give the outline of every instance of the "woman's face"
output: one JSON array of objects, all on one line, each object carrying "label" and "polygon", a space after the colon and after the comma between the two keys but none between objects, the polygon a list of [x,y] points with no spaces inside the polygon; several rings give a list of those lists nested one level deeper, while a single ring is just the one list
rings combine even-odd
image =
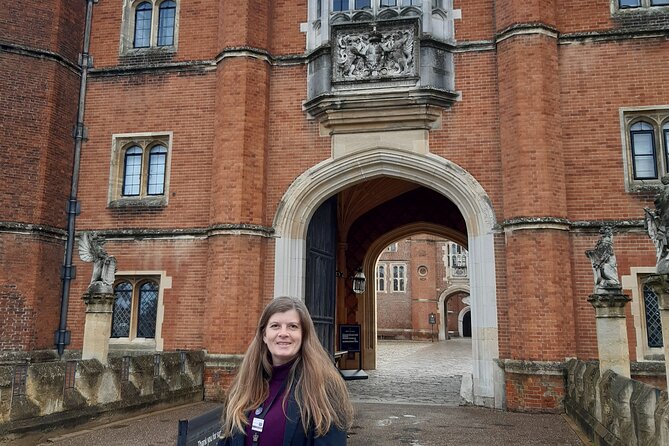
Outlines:
[{"label": "woman's face", "polygon": [[271,353],[273,365],[278,366],[289,362],[297,356],[300,350],[302,341],[302,330],[300,317],[297,311],[293,309],[282,313],[276,313],[269,318],[268,322],[263,335],[263,340]]}]

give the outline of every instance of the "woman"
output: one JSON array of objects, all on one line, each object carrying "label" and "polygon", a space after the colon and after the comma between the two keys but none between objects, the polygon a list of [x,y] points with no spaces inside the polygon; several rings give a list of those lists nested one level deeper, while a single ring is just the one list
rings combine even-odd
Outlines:
[{"label": "woman", "polygon": [[304,303],[300,300],[288,297],[279,297],[272,300],[263,311],[255,336],[245,355],[239,370],[229,390],[219,446],[346,446],[346,431],[351,425],[353,411],[346,386],[330,358],[318,340],[312,320]]}]

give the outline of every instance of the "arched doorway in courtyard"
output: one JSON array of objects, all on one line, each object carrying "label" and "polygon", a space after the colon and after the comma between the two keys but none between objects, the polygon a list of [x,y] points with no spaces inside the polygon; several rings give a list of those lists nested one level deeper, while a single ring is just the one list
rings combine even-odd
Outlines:
[{"label": "arched doorway in courtyard", "polygon": [[473,368],[472,391],[474,404],[502,407],[504,379],[495,361],[498,355],[493,232],[494,215],[485,192],[472,176],[456,165],[440,157],[429,154],[419,154],[393,149],[373,149],[322,162],[297,178],[285,194],[276,214],[274,225],[277,235],[275,255],[275,295],[287,294],[306,299],[311,274],[308,263],[309,225],[323,203],[336,198],[337,215],[335,268],[342,276],[337,280],[334,301],[336,310],[335,325],[358,323],[362,331],[361,337],[363,369],[376,368],[376,295],[370,286],[360,295],[353,294],[346,280],[359,268],[363,271],[369,282],[373,282],[375,262],[380,252],[392,241],[417,233],[427,233],[447,238],[467,247],[474,266],[470,272]]}]

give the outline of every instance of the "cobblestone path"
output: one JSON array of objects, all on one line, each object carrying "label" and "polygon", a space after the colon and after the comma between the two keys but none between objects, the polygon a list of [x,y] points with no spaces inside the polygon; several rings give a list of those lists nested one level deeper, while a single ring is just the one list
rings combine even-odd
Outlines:
[{"label": "cobblestone path", "polygon": [[460,404],[460,390],[463,374],[470,375],[472,370],[471,339],[456,338],[447,341],[431,342],[403,341],[378,341],[377,369],[368,371],[369,379],[347,382],[353,402],[370,402],[416,404],[433,404],[454,406]]}]

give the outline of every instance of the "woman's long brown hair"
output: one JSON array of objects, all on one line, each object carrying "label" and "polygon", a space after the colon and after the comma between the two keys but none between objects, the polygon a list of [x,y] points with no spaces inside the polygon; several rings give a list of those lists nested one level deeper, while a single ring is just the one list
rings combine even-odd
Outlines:
[{"label": "woman's long brown hair", "polygon": [[[328,354],[321,345],[316,335],[313,322],[303,301],[289,297],[277,297],[268,304],[262,313],[255,336],[246,353],[227,395],[223,423],[222,434],[225,438],[237,433],[243,433],[248,423],[247,414],[262,404],[268,396],[272,367],[269,350],[262,339],[270,317],[275,314],[296,310],[300,317],[302,336],[301,348],[289,374],[287,388],[292,390],[299,408],[305,433],[312,427],[317,437],[325,435],[333,425],[345,431],[352,423],[353,409],[349,399],[347,387]],[[283,402],[284,412],[287,395],[291,392],[286,392]]]}]

